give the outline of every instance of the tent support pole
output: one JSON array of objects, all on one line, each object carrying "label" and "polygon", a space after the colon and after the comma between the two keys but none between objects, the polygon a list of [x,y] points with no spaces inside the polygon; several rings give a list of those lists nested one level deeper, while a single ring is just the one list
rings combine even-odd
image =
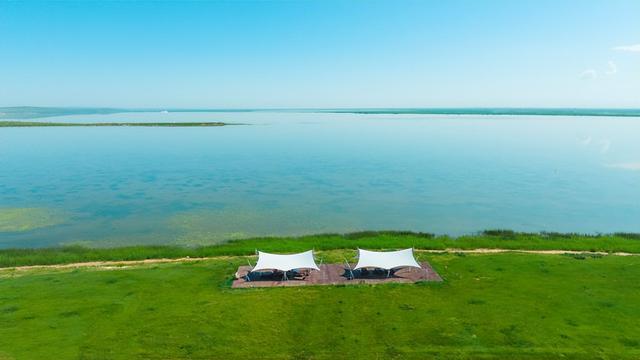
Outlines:
[{"label": "tent support pole", "polygon": [[346,264],[351,276],[351,279],[352,281],[355,277],[351,268],[350,265],[346,259],[344,259],[345,263]]},{"label": "tent support pole", "polygon": [[250,273],[252,272],[253,266],[248,259],[246,259],[249,266],[249,271],[247,273],[245,277],[245,280],[249,282],[250,280],[251,282],[250,277]]}]

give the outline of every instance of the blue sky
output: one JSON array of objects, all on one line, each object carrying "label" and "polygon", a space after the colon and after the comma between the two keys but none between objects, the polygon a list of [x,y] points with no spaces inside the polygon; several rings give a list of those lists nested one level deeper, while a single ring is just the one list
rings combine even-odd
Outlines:
[{"label": "blue sky", "polygon": [[249,107],[467,107],[471,106],[540,107],[640,107],[640,1],[558,1],[426,1],[393,0],[189,1],[0,1],[0,106],[34,105],[47,106],[180,107],[236,108]]}]

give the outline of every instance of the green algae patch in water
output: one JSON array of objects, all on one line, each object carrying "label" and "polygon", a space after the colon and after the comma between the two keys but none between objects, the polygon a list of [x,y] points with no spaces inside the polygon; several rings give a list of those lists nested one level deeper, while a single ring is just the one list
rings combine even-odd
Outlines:
[{"label": "green algae patch in water", "polygon": [[263,220],[253,212],[225,211],[201,210],[183,212],[172,216],[169,220],[169,227],[174,229],[179,233],[176,239],[176,243],[187,245],[208,245],[221,243],[227,240],[240,239],[255,236],[261,234],[240,230],[248,228],[247,224],[254,224],[254,227],[259,227]]},{"label": "green algae patch in water", "polygon": [[177,232],[175,243],[183,245],[210,245],[222,243],[227,241],[257,237],[268,237],[282,235],[289,236],[299,236],[331,232],[353,232],[361,227],[351,219],[333,214],[325,214],[325,218],[334,226],[328,226],[322,222],[316,220],[321,215],[314,212],[300,203],[292,208],[266,208],[242,206],[220,209],[204,209],[181,212],[174,215],[168,219],[167,227]]},{"label": "green algae patch in water", "polygon": [[45,208],[0,208],[0,232],[24,232],[36,229],[60,224],[66,222],[66,217],[60,212]]}]

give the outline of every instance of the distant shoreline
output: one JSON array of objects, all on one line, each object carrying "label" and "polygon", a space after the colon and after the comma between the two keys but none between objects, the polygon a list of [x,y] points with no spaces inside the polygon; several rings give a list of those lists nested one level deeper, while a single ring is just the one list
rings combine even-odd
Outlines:
[{"label": "distant shoreline", "polygon": [[446,115],[531,116],[597,116],[620,117],[640,117],[640,108],[516,108],[498,107],[492,108],[484,107],[446,108],[253,108],[239,109],[169,108],[165,109],[153,108],[90,108],[68,107],[40,107],[22,106],[20,107],[0,107],[0,119],[15,121],[23,119],[30,119],[50,117],[78,115],[110,115],[124,113],[224,113],[259,112],[317,113],[354,114],[365,114],[374,115],[378,114],[401,115]]},{"label": "distant shoreline", "polygon": [[3,127],[123,127],[127,126],[138,127],[213,127],[230,125],[222,122],[186,122],[182,123],[178,122],[142,122],[138,123],[124,122],[96,123],[71,123],[49,122],[36,122],[14,121],[0,121],[0,128]]},{"label": "distant shoreline", "polygon": [[385,114],[394,115],[468,115],[491,116],[588,116],[611,117],[640,117],[640,109],[584,109],[562,108],[427,108],[423,109],[417,108],[407,108],[405,109],[346,109],[326,110],[321,112],[336,113],[345,113],[369,115],[381,115]]}]

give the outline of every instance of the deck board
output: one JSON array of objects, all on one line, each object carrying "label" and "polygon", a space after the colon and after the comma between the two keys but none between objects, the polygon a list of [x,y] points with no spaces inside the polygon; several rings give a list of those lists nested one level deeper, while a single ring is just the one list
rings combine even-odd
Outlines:
[{"label": "deck board", "polygon": [[326,285],[344,285],[367,284],[398,283],[413,283],[423,281],[432,281],[437,282],[443,280],[440,276],[431,266],[428,262],[421,262],[422,269],[412,268],[406,268],[396,271],[394,275],[387,277],[384,275],[373,275],[365,277],[358,277],[352,280],[348,279],[345,266],[341,264],[324,264],[320,266],[321,271],[311,271],[308,277],[304,279],[291,279],[284,281],[279,277],[265,277],[248,281],[244,278],[251,267],[245,265],[238,268],[237,274],[238,278],[233,281],[232,288],[276,287],[299,286]]}]

